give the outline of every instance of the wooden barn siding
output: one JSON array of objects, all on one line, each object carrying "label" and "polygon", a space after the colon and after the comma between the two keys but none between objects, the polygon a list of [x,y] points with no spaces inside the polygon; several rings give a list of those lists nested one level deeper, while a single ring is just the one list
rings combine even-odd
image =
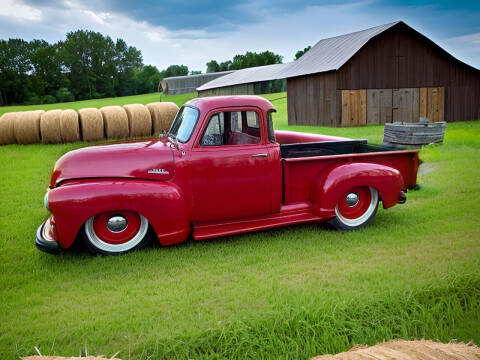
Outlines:
[{"label": "wooden barn siding", "polygon": [[480,118],[480,71],[476,71],[462,64],[446,55],[406,27],[399,26],[387,31],[371,41],[366,45],[351,59],[337,71],[337,90],[364,89],[386,89],[436,87],[445,87],[445,121],[453,121],[472,120]]},{"label": "wooden barn siding", "polygon": [[287,93],[288,125],[336,126],[340,126],[341,120],[337,116],[337,105],[336,76],[334,72],[324,73],[287,79]]}]

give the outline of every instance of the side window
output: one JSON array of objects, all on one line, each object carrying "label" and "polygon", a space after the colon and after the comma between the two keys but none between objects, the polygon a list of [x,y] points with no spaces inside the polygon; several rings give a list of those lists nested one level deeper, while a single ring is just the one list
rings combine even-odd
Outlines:
[{"label": "side window", "polygon": [[231,131],[243,132],[242,131],[242,113],[240,112],[232,112],[230,113],[231,119]]},{"label": "side window", "polygon": [[223,112],[215,114],[211,117],[200,141],[200,146],[242,145],[257,144],[261,143],[260,127],[258,115],[255,111],[236,111],[232,112]]},{"label": "side window", "polygon": [[225,144],[223,140],[224,138],[224,113],[220,113],[212,116],[206,129],[202,137],[200,144],[204,146],[217,146]]},{"label": "side window", "polygon": [[259,129],[259,122],[258,115],[256,112],[252,111],[247,111],[246,114],[246,119],[247,125],[250,129],[251,128]]}]

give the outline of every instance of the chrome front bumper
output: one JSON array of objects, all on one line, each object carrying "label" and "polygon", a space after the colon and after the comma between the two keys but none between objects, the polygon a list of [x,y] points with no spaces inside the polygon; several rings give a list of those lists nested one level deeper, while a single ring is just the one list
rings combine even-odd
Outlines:
[{"label": "chrome front bumper", "polygon": [[51,254],[57,254],[61,251],[61,247],[57,241],[53,241],[47,240],[43,237],[43,228],[45,225],[47,221],[45,221],[45,222],[41,224],[36,233],[36,239],[35,244],[38,249],[44,252]]}]

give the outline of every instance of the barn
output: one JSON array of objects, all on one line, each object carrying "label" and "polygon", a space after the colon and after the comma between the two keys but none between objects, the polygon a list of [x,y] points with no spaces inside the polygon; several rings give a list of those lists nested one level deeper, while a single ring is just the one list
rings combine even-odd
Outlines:
[{"label": "barn", "polygon": [[[244,77],[251,83],[256,76],[263,81],[279,79],[286,79],[287,89],[288,121],[289,125],[346,126],[359,126],[399,121],[410,122],[417,122],[420,117],[428,118],[432,121],[457,121],[480,119],[480,71],[455,58],[429,39],[403,22],[399,21],[352,33],[321,40],[297,61],[280,66],[278,71],[263,71],[261,67],[248,69],[251,76]],[[199,90],[209,87],[227,84],[236,77],[239,71],[202,86]],[[235,81],[236,88],[242,85],[242,81]]]},{"label": "barn", "polygon": [[227,71],[212,73],[189,75],[170,77],[165,78],[161,80],[158,87],[158,91],[163,93],[167,95],[182,94],[188,93],[195,92],[198,87],[213,80],[226,75],[234,72],[234,70],[230,71]]},{"label": "barn", "polygon": [[199,97],[206,96],[235,95],[242,95],[265,94],[277,92],[282,92],[286,90],[286,80],[278,75],[285,69],[288,64],[273,64],[263,66],[240,69],[231,74],[218,78],[203,85],[197,88]]},{"label": "barn", "polygon": [[357,32],[319,41],[314,47],[297,61],[291,64],[282,75],[287,77],[288,121],[290,125],[357,126],[399,121],[416,122],[422,116],[434,121],[453,121],[472,120],[480,118],[480,71],[458,60],[427,38],[406,24],[400,21]]}]

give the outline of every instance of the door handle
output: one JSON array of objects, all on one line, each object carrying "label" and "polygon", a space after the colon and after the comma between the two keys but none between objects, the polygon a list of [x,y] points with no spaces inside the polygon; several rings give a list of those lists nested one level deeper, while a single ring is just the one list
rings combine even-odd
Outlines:
[{"label": "door handle", "polygon": [[256,153],[258,154],[253,154],[252,157],[266,157],[269,155],[266,153]]}]

